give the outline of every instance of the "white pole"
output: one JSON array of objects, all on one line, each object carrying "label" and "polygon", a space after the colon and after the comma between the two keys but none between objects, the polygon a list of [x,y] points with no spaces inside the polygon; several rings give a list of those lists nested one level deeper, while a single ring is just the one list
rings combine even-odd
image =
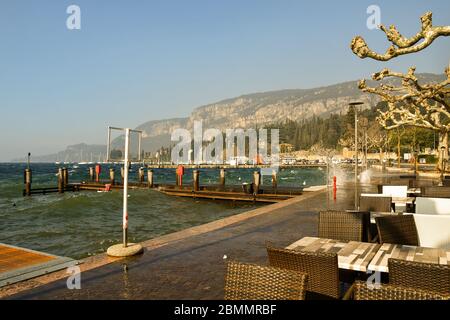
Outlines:
[{"label": "white pole", "polygon": [[124,177],[123,200],[123,246],[127,248],[128,242],[127,244],[128,226],[128,185],[129,163],[129,156],[130,134],[130,129],[126,129],[125,140],[125,146],[124,169]]}]

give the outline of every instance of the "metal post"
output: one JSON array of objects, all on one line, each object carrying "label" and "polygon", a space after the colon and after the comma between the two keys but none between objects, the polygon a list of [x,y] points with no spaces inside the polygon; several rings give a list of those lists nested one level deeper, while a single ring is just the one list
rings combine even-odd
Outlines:
[{"label": "metal post", "polygon": [[30,169],[30,161],[31,153],[28,153],[27,164],[27,169]]},{"label": "metal post", "polygon": [[357,110],[356,105],[354,110],[355,116],[355,210],[358,210],[358,127]]},{"label": "metal post", "polygon": [[361,105],[364,103],[362,102],[353,102],[349,105],[354,107],[354,111],[355,139],[355,144],[354,148],[355,152],[355,175],[354,180],[355,186],[355,197],[354,202],[355,206],[355,210],[359,210],[358,197],[358,146],[358,121],[357,106]]},{"label": "metal post", "polygon": [[123,199],[123,246],[125,249],[128,245],[128,186],[129,164],[129,157],[130,135],[130,129],[126,129],[125,140],[125,148],[124,171],[124,176]]}]

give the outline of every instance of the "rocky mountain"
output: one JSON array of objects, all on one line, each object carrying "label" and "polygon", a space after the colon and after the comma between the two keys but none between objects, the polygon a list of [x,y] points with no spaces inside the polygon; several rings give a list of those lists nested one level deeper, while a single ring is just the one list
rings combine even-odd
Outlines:
[{"label": "rocky mountain", "polygon": [[[357,86],[357,81],[350,81],[329,86],[310,89],[295,89],[249,94],[199,107],[194,110],[188,118],[179,118],[146,122],[136,128],[143,131],[143,149],[147,152],[153,152],[163,146],[167,147],[171,144],[170,137],[172,131],[178,128],[185,128],[192,132],[194,121],[203,120],[203,129],[216,128],[223,131],[235,128],[253,128],[288,120],[288,119],[296,121],[310,118],[314,116],[326,117],[332,114],[346,113],[349,102],[357,100],[364,102],[364,108],[370,108],[375,106],[379,100],[376,96],[362,93]],[[76,146],[72,146],[60,154],[60,161],[79,161],[81,151],[74,151]],[[444,75],[426,74],[420,74],[419,77],[424,83],[444,80]],[[102,153],[106,152],[106,146],[92,146],[94,152],[84,151],[88,160],[90,152],[94,154],[94,160]],[[57,154],[39,158],[55,161]],[[368,85],[374,85],[373,81],[368,81]],[[117,138],[116,143],[122,142]]]},{"label": "rocky mountain", "polygon": [[[101,162],[105,161],[107,152],[106,145],[88,145],[84,143],[73,145],[69,146],[64,150],[54,154],[45,155],[41,156],[37,155],[32,155],[32,161],[35,162],[95,162]],[[26,162],[26,157],[21,159],[14,159],[13,162]]]},{"label": "rocky mountain", "polygon": [[[288,120],[298,121],[316,116],[321,117],[347,112],[349,103],[356,100],[364,102],[364,108],[374,107],[379,101],[378,97],[363,93],[357,88],[357,80],[324,87],[309,89],[298,89],[275,91],[245,95],[235,98],[225,100],[196,108],[188,118],[174,119],[147,122],[137,128],[144,131],[144,146],[147,151],[155,151],[157,147],[170,145],[170,133],[177,128],[186,128],[192,132],[194,121],[203,121],[203,129],[216,128],[222,131],[234,128],[253,128]],[[420,74],[419,77],[424,83],[429,82],[442,81],[445,76],[432,74]],[[373,81],[368,81],[368,85],[375,85]],[[386,83],[399,84],[393,80]]]}]

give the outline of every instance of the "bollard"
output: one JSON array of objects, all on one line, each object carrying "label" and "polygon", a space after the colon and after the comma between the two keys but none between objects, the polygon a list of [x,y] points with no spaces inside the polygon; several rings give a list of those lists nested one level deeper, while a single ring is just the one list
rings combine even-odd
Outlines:
[{"label": "bollard", "polygon": [[61,169],[63,170],[63,185],[65,189],[68,186],[69,182],[69,178],[68,169],[66,168]]},{"label": "bollard", "polygon": [[148,168],[147,174],[148,186],[149,188],[153,188],[154,187],[153,176],[153,170],[149,169]]},{"label": "bollard", "polygon": [[277,173],[274,169],[272,172],[272,185],[273,189],[275,189],[276,191],[277,187]]},{"label": "bollard", "polygon": [[31,191],[32,177],[32,173],[31,169],[25,169],[24,174],[24,182],[25,186],[24,195],[29,196],[31,196]]},{"label": "bollard", "polygon": [[220,172],[219,184],[222,186],[225,186],[225,169],[221,169]]},{"label": "bollard", "polygon": [[110,177],[110,183],[111,185],[115,185],[115,169],[113,168],[111,168],[109,169],[110,173],[109,171]]},{"label": "bollard", "polygon": [[65,190],[64,185],[64,175],[63,170],[64,169],[60,168],[58,170],[58,192],[60,193],[64,193]]},{"label": "bollard", "polygon": [[89,167],[89,176],[91,181],[94,181],[95,178],[94,167]]},{"label": "bollard", "polygon": [[141,167],[138,172],[139,183],[142,184],[144,183],[144,178],[145,176],[144,169],[145,168]]},{"label": "bollard", "polygon": [[96,182],[99,183],[100,181],[100,177],[102,170],[102,169],[101,165],[97,164],[95,167]]},{"label": "bollard", "polygon": [[254,174],[254,193],[257,194],[259,193],[259,188],[261,180],[261,175],[259,171],[255,171]]},{"label": "bollard", "polygon": [[199,183],[199,174],[200,174],[198,170],[194,170],[193,173],[193,190],[196,191],[194,192],[199,191],[200,188]]},{"label": "bollard", "polygon": [[122,185],[124,181],[124,169],[122,166],[120,170],[121,171],[121,175]]},{"label": "bollard", "polygon": [[337,178],[335,175],[333,178],[333,199],[336,200],[337,198]]}]

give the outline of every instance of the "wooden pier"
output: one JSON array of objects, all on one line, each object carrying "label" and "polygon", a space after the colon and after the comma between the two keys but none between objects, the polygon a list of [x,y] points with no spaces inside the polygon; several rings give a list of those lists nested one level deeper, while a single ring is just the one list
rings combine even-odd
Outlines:
[{"label": "wooden pier", "polygon": [[78,262],[72,259],[48,254],[27,249],[0,243],[0,287],[36,277],[47,273],[63,269],[78,264]]},{"label": "wooden pier", "polygon": [[[154,183],[154,173],[150,166],[147,170],[147,179],[145,179],[145,173],[144,168],[139,168],[137,182],[129,182],[129,189],[153,189],[170,196],[187,197],[198,199],[206,199],[266,203],[275,203],[290,199],[303,193],[303,188],[294,188],[278,187],[276,171],[272,175],[272,184],[268,186],[261,184],[261,172],[255,171],[253,175],[253,182],[245,183],[241,185],[225,185],[226,176],[223,167],[219,172],[217,185],[200,185],[200,170],[195,170],[192,172],[193,180],[191,184],[183,186],[181,177],[184,173],[184,169],[176,172],[176,184],[172,185],[164,184],[160,185]],[[67,168],[60,168],[57,175],[58,177],[57,186],[53,187],[39,188],[31,188],[32,176],[32,172],[28,168],[25,174],[25,187],[23,191],[23,196],[30,196],[39,194],[44,195],[54,193],[58,193],[88,191],[107,192],[123,189],[123,183],[117,182],[114,169],[109,169],[109,180],[100,180],[100,174],[94,174],[93,168],[89,168],[89,180],[76,183],[69,183]],[[121,172],[122,180],[123,181],[123,172]]]}]

